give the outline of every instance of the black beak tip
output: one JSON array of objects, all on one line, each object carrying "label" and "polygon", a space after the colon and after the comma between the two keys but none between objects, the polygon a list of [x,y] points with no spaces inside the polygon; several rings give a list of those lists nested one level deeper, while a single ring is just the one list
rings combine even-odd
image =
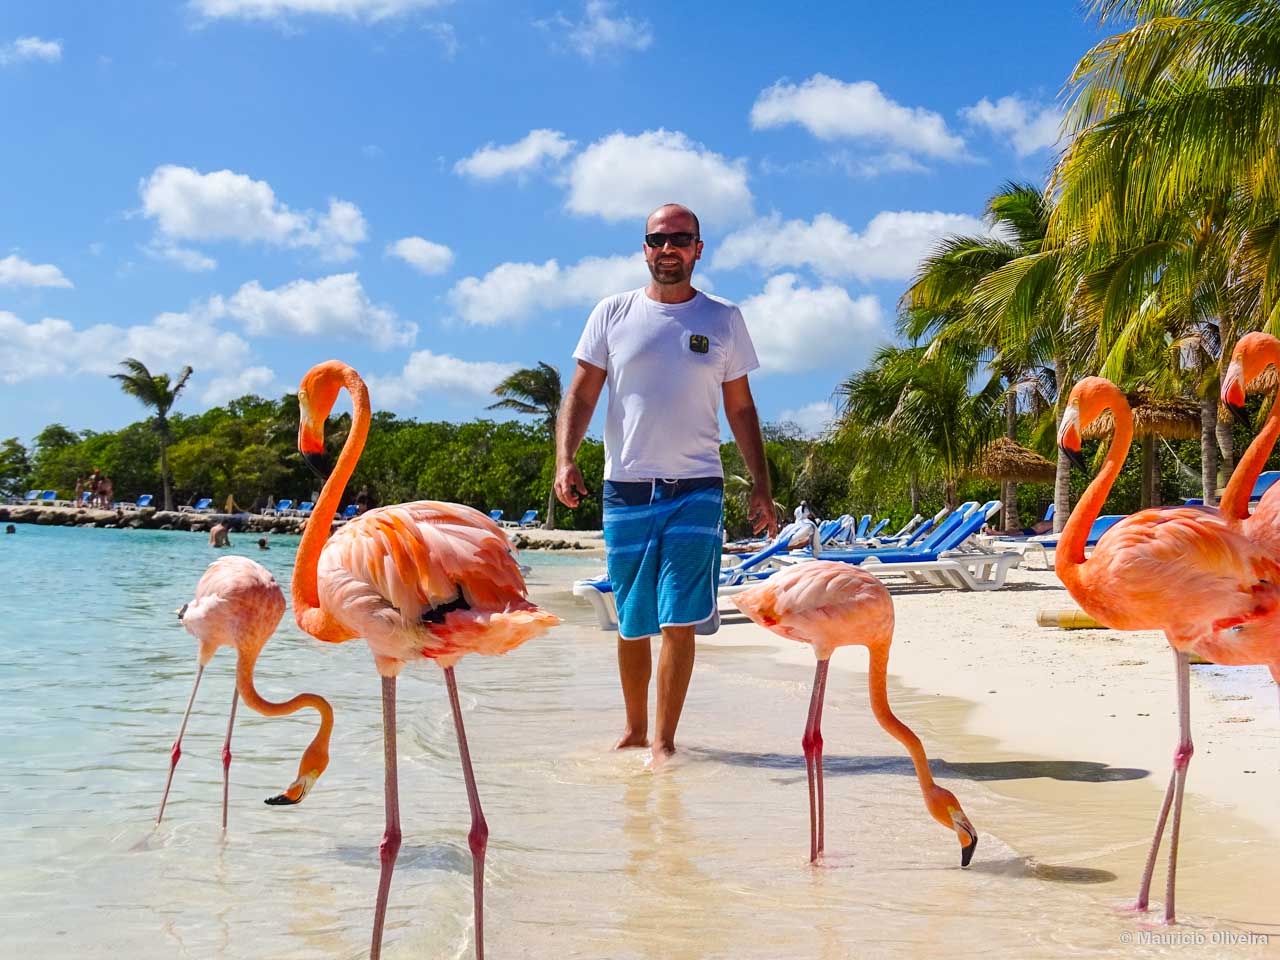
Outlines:
[{"label": "black beak tip", "polygon": [[321,479],[327,479],[331,470],[325,460],[323,453],[304,453],[302,456],[308,467]]},{"label": "black beak tip", "polygon": [[962,847],[961,858],[961,864],[962,868],[967,868],[970,864],[978,842],[978,838],[975,834],[970,843]]},{"label": "black beak tip", "polygon": [[1244,406],[1238,406],[1234,404],[1227,404],[1226,406],[1236,421],[1247,428],[1251,427],[1247,411]]},{"label": "black beak tip", "polygon": [[1060,446],[1060,448],[1067,457],[1072,466],[1084,473],[1088,474],[1088,469],[1082,454],[1080,450],[1075,450],[1065,446]]},{"label": "black beak tip", "polygon": [[276,796],[268,798],[263,801],[268,805],[296,805],[301,800],[292,800],[282,793]]}]

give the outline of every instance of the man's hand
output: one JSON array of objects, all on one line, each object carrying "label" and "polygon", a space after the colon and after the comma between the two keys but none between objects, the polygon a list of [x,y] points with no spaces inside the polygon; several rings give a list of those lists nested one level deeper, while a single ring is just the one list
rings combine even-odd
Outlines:
[{"label": "man's hand", "polygon": [[576,508],[579,504],[581,495],[588,495],[581,472],[575,462],[569,461],[557,466],[554,488],[557,497],[561,503],[570,508]]},{"label": "man's hand", "polygon": [[758,534],[767,531],[768,537],[772,539],[778,532],[778,522],[769,487],[758,484],[753,484],[749,502],[749,518],[753,532]]}]

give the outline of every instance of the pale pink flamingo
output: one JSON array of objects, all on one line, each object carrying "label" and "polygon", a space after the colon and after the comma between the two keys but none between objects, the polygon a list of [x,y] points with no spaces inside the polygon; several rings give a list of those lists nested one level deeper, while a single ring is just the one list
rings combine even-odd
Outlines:
[{"label": "pale pink flamingo", "polygon": [[1114,420],[1114,436],[1101,470],[1077,503],[1060,537],[1055,556],[1056,572],[1074,599],[1096,621],[1118,630],[1162,630],[1175,654],[1180,742],[1143,873],[1136,908],[1146,911],[1155,862],[1171,806],[1173,810],[1165,906],[1165,922],[1173,922],[1177,851],[1187,767],[1193,752],[1189,711],[1189,653],[1222,665],[1266,664],[1280,682],[1280,565],[1210,508],[1180,507],[1140,510],[1117,523],[1098,542],[1088,560],[1084,552],[1089,529],[1100,512],[1125,459],[1132,437],[1132,416],[1124,394],[1109,381],[1094,376],[1080,381],[1072,391],[1057,434],[1060,447],[1082,470],[1081,432],[1108,408]]},{"label": "pale pink flamingo", "polygon": [[[465,505],[419,501],[371,510],[352,519],[331,536],[328,522],[309,521],[298,549],[292,589],[295,616],[301,629],[323,641],[341,642],[363,636],[368,643],[382,681],[386,827],[380,849],[381,869],[369,956],[379,957],[392,873],[401,840],[398,795],[395,710],[396,678],[407,662],[433,660],[443,669],[454,719],[472,819],[469,840],[473,863],[476,958],[483,959],[483,880],[488,828],[478,799],[453,668],[465,653],[501,655],[559,623],[559,618],[531,604],[509,539],[489,517]],[[371,414],[367,387],[354,369],[336,360],[313,366],[299,385],[299,448],[307,462],[323,476],[323,425],[342,387],[352,396],[354,415],[342,452],[315,505],[312,518],[332,518],[365,443]]]},{"label": "pale pink flamingo", "polygon": [[237,651],[236,682],[222,755],[223,775],[222,827],[226,830],[231,736],[239,696],[254,710],[266,716],[282,716],[312,706],[321,716],[320,730],[304,752],[295,781],[282,793],[264,802],[275,805],[300,803],[327,766],[333,715],[329,703],[317,694],[303,693],[279,704],[263,699],[255,689],[253,673],[258,655],[279,624],[286,606],[283,592],[270,572],[254,561],[238,556],[228,556],[212,562],[198,583],[194,599],[182,607],[178,615],[185,629],[199,641],[198,671],[177,737],[171,751],[171,764],[157,819],[161,820],[181,750],[181,742],[204,669],[220,646],[234,646]]},{"label": "pale pink flamingo", "polygon": [[887,665],[894,627],[894,609],[888,591],[877,578],[855,565],[836,561],[811,561],[788,567],[730,599],[754,621],[779,635],[810,644],[818,658],[807,722],[802,742],[809,782],[811,862],[815,862],[824,851],[824,811],[821,718],[830,657],[837,646],[855,645],[869,648],[868,683],[872,712],[882,727],[905,746],[911,757],[928,812],[939,823],[956,834],[961,846],[961,866],[969,865],[979,837],[954,794],[934,782],[923,746],[912,730],[892,713],[887,699]]}]

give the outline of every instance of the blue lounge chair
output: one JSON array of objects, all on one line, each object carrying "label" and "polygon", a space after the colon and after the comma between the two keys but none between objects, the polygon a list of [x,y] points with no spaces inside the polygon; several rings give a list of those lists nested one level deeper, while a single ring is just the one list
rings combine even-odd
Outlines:
[{"label": "blue lounge chair", "polygon": [[823,545],[834,544],[844,541],[852,525],[853,519],[851,515],[846,514],[836,518],[823,521],[819,528],[819,542]]},{"label": "blue lounge chair", "polygon": [[889,518],[885,517],[880,520],[876,525],[869,530],[866,536],[866,539],[870,540],[875,538],[879,532],[887,526],[889,522]]},{"label": "blue lounge chair", "polygon": [[293,504],[293,499],[284,499],[277,502],[274,508],[263,509],[263,516],[288,516]]},{"label": "blue lounge chair", "polygon": [[31,504],[36,502],[40,496],[42,491],[38,489],[27,491],[24,497],[10,497],[8,503],[17,505]]},{"label": "blue lounge chair", "polygon": [[[762,549],[721,570],[719,577],[718,595],[725,595],[738,592],[775,572],[777,567],[771,562],[786,553],[793,540],[807,528],[811,533],[811,540],[816,537],[817,529],[812,521],[804,520],[788,525]],[[573,586],[573,594],[590,602],[602,630],[617,630],[616,603],[607,573],[599,576],[576,581]]]},{"label": "blue lounge chair", "polygon": [[211,512],[212,498],[199,498],[194,505],[180,505],[177,511],[182,512],[192,511],[200,513]]},{"label": "blue lounge chair", "polygon": [[501,524],[504,511],[500,509],[494,509],[489,512],[489,518],[496,524]]},{"label": "blue lounge chair", "polygon": [[56,490],[44,490],[40,495],[37,502],[43,505],[60,505],[64,502],[58,500]]},{"label": "blue lounge chair", "polygon": [[867,514],[862,516],[855,534],[855,539],[861,540],[865,538],[871,523],[871,515]]},{"label": "blue lounge chair", "polygon": [[[978,510],[977,501],[970,501],[962,505],[953,512],[925,538],[903,547],[895,548],[872,548],[824,551],[821,559],[850,561],[858,563],[873,555],[880,557],[882,561],[888,558],[900,558],[906,554],[910,558],[935,559],[942,550],[953,549],[980,529],[985,520],[985,512]],[[957,538],[957,531],[965,531]],[[976,526],[972,525],[976,518]]]},{"label": "blue lounge chair", "polygon": [[142,508],[151,506],[153,498],[150,494],[139,496],[135,502],[120,501],[114,505],[125,511],[138,510]]},{"label": "blue lounge chair", "polygon": [[535,509],[529,509],[525,513],[517,523],[517,527],[534,527],[538,525],[538,511]]},{"label": "blue lounge chair", "polygon": [[344,510],[341,515],[342,519],[348,520],[356,516],[358,511],[358,505],[354,503],[350,503]]},{"label": "blue lounge chair", "polygon": [[[995,540],[990,545],[993,550],[1016,551],[1023,555],[1030,551],[1038,551],[1047,570],[1050,566],[1047,552],[1057,547],[1061,534],[1043,534],[1020,540]],[[1125,517],[1125,515],[1102,515],[1095,519],[1086,538],[1086,551],[1096,546],[1100,538],[1113,526]]]},{"label": "blue lounge chair", "polygon": [[310,516],[314,508],[314,501],[304,501],[299,504],[297,508],[293,511],[293,515],[303,517]]}]

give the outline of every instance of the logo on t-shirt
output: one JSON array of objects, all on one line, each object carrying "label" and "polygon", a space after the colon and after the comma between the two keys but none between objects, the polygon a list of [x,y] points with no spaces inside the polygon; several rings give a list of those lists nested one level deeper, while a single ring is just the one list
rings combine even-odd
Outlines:
[{"label": "logo on t-shirt", "polygon": [[706,335],[691,334],[689,340],[689,346],[691,351],[696,353],[705,354],[709,353],[709,339]]}]

